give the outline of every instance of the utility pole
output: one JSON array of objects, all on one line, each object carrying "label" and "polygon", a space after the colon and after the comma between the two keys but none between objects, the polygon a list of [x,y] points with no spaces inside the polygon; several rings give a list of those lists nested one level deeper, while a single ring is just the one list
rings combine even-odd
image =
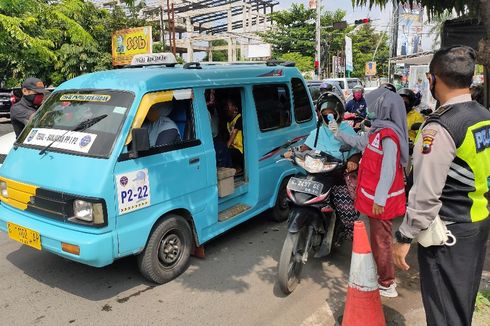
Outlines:
[{"label": "utility pole", "polygon": [[394,5],[391,25],[391,32],[390,53],[390,57],[388,61],[388,78],[391,83],[391,72],[392,68],[391,59],[397,56],[397,43],[398,39],[399,17],[399,5],[397,2],[393,2],[393,7]]},{"label": "utility pole", "polygon": [[318,75],[317,79],[320,80],[322,79],[321,68],[321,15],[321,0],[316,0],[316,9],[317,13],[316,22],[316,58],[318,69]]},{"label": "utility pole", "polygon": [[165,50],[164,30],[164,26],[163,13],[164,10],[163,5],[164,7],[163,1],[165,0],[162,0],[162,2],[160,6],[160,29],[161,27],[160,34],[160,39],[162,46],[162,52],[166,51]]}]

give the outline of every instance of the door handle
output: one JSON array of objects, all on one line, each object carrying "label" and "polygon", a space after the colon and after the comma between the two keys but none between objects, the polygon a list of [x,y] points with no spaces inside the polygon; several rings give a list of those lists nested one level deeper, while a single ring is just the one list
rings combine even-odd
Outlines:
[{"label": "door handle", "polygon": [[199,163],[200,159],[197,157],[189,159],[189,163],[190,165],[194,164]]}]

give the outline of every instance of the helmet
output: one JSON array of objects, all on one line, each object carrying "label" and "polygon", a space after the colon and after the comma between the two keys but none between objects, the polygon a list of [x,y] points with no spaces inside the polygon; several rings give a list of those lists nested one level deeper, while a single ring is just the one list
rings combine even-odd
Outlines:
[{"label": "helmet", "polygon": [[354,86],[352,90],[353,93],[357,91],[362,91],[360,92],[364,93],[364,89],[363,86],[358,84],[359,85]]},{"label": "helmet", "polygon": [[396,93],[396,88],[393,84],[389,83],[384,83],[382,84],[381,84],[379,88],[385,88],[395,93]]},{"label": "helmet", "polygon": [[327,109],[332,109],[336,112],[337,118],[336,117],[337,123],[341,121],[344,114],[345,110],[344,104],[342,100],[339,96],[332,92],[325,92],[318,98],[317,103],[317,110],[321,115],[321,111]]},{"label": "helmet", "polygon": [[332,92],[333,90],[333,85],[330,83],[326,82],[322,82],[320,86],[320,91],[321,93],[328,92]]},{"label": "helmet", "polygon": [[420,105],[420,101],[416,95],[415,92],[410,89],[406,88],[405,88],[398,90],[398,94],[402,97],[407,97],[408,99],[409,100],[407,109],[411,109],[417,105],[417,101]]}]

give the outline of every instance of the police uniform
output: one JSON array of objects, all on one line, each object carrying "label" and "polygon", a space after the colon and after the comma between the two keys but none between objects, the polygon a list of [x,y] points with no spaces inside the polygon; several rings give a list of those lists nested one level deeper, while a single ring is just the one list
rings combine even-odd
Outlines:
[{"label": "police uniform", "polygon": [[490,112],[477,103],[472,101],[469,93],[451,99],[430,116],[423,128],[416,142],[413,157],[414,184],[409,195],[407,215],[399,229],[402,237],[414,239],[422,229],[426,229],[438,214],[445,223],[448,229],[456,237],[456,242],[452,247],[447,245],[426,247],[418,246],[418,256],[422,296],[428,325],[470,325],[484,262],[488,235],[490,227],[489,211],[490,157]]}]

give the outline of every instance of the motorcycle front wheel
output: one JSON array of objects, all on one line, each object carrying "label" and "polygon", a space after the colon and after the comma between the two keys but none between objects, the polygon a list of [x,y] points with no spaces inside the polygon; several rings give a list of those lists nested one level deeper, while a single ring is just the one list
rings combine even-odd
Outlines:
[{"label": "motorcycle front wheel", "polygon": [[284,242],[279,262],[278,273],[278,279],[279,285],[284,294],[289,294],[294,291],[299,282],[301,273],[303,266],[302,257],[306,249],[307,228],[303,227],[298,233],[288,233]]}]

